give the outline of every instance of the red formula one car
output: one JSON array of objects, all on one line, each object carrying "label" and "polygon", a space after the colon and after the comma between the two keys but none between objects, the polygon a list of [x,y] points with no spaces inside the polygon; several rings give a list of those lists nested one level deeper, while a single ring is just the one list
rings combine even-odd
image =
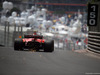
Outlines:
[{"label": "red formula one car", "polygon": [[45,52],[53,52],[54,50],[54,40],[48,40],[44,39],[42,35],[38,35],[35,33],[32,35],[24,35],[24,38],[16,38],[14,42],[14,50],[20,50],[29,49],[33,49],[37,51],[39,51],[39,49],[44,49]]}]

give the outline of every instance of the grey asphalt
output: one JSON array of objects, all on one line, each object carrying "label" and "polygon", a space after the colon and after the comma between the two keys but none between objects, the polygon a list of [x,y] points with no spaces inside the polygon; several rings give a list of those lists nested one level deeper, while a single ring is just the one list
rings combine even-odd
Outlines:
[{"label": "grey asphalt", "polygon": [[47,52],[41,52],[43,51],[38,52],[30,51],[14,51],[13,47],[0,47],[0,75],[88,75],[92,74],[95,75],[100,75],[100,59],[91,57],[83,54],[82,53],[78,53],[67,50],[55,50],[55,51],[51,53]]}]

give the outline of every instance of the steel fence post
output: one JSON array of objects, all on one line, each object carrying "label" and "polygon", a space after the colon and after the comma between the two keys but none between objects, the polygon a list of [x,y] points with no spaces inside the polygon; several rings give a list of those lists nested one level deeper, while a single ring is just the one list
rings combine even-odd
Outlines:
[{"label": "steel fence post", "polygon": [[8,30],[7,41],[7,46],[9,46],[9,41],[10,43],[9,38],[9,22],[7,22]]},{"label": "steel fence post", "polygon": [[16,33],[16,24],[14,22],[14,30]]},{"label": "steel fence post", "polygon": [[58,50],[59,48],[59,38],[58,40]]},{"label": "steel fence post", "polygon": [[[1,41],[3,40],[0,39],[0,43],[1,45]],[[2,36],[0,33],[0,37],[1,38],[2,38],[1,35]]]},{"label": "steel fence post", "polygon": [[19,25],[18,27],[18,35],[19,33]]},{"label": "steel fence post", "polygon": [[7,22],[5,22],[5,26],[4,33],[4,44],[6,47],[6,26]]},{"label": "steel fence post", "polygon": [[21,24],[21,37],[23,34],[23,26]]},{"label": "steel fence post", "polygon": [[69,43],[68,41],[67,45],[68,51],[69,49]]},{"label": "steel fence post", "polygon": [[13,43],[12,47],[14,45],[14,41],[16,36],[15,32],[16,34],[16,25],[14,20],[14,27],[13,38]]},{"label": "steel fence post", "polygon": [[63,51],[64,49],[64,44],[65,44],[63,39]]},{"label": "steel fence post", "polygon": [[70,51],[71,42],[69,42],[69,49]]},{"label": "steel fence post", "polygon": [[73,45],[74,48],[73,48],[75,51],[75,44],[74,42]]}]

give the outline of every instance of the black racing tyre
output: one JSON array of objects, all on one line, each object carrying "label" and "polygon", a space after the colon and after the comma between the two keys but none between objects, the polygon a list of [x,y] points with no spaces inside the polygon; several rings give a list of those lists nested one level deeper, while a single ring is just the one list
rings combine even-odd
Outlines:
[{"label": "black racing tyre", "polygon": [[23,40],[20,38],[16,38],[14,42],[14,50],[23,50]]},{"label": "black racing tyre", "polygon": [[44,44],[44,52],[53,52],[54,50],[54,40],[50,40],[52,41],[46,41]]}]

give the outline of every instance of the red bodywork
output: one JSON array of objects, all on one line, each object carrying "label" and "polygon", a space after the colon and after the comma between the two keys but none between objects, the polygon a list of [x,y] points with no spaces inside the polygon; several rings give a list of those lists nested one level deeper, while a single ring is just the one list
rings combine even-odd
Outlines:
[{"label": "red bodywork", "polygon": [[35,42],[44,43],[45,41],[45,39],[40,39],[28,38],[24,38],[23,41],[24,42],[37,41]]},{"label": "red bodywork", "polygon": [[[33,38],[25,38],[24,37],[23,42],[28,42],[33,41],[41,43],[44,43],[45,41],[45,39],[40,39],[35,37]],[[38,36],[39,37],[37,34],[37,32],[35,32],[34,31],[33,36]]]}]

